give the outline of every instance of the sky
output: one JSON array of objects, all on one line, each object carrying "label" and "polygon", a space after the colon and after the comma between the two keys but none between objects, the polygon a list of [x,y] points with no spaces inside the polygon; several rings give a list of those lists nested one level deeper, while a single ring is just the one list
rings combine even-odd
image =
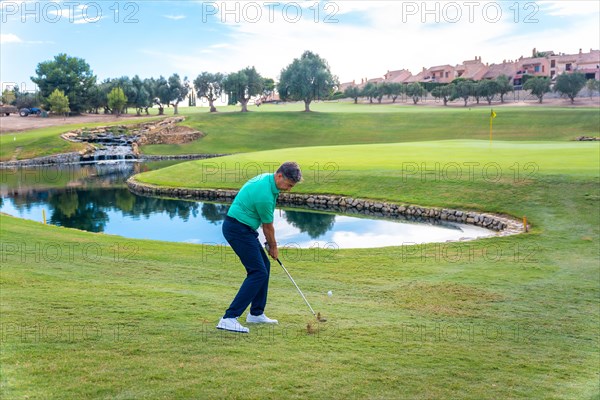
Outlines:
[{"label": "sky", "polygon": [[281,71],[306,50],[316,52],[329,63],[332,72],[341,82],[382,77],[388,70],[409,69],[414,75],[426,67],[446,64],[455,65],[477,57],[490,64],[530,56],[533,48],[570,54],[600,48],[600,1],[399,1],[220,1],[4,1],[0,2],[0,81],[3,87],[18,84],[22,90],[35,90],[32,80],[37,65],[61,53],[85,59],[100,81],[109,78],[138,75],[142,78],[179,74],[192,80],[203,71],[228,73],[254,65],[262,76],[277,79]]}]

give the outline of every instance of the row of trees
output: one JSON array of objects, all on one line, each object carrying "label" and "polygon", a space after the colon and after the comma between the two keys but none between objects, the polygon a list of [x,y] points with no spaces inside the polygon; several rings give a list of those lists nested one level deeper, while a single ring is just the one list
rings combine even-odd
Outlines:
[{"label": "row of trees", "polygon": [[197,96],[204,98],[209,102],[210,112],[217,112],[213,102],[227,94],[229,104],[241,104],[242,112],[247,111],[247,105],[251,98],[259,96],[259,104],[261,99],[266,99],[277,89],[281,100],[303,101],[305,105],[305,111],[310,111],[310,104],[313,100],[329,98],[339,85],[337,77],[333,75],[327,62],[316,54],[309,51],[307,51],[282,70],[278,84],[271,78],[263,78],[254,67],[248,67],[237,72],[229,74],[203,72],[193,81]]},{"label": "row of trees", "polygon": [[[35,76],[30,79],[38,85],[39,94],[20,93],[16,86],[12,93],[3,93],[3,101],[14,104],[21,108],[41,104],[51,109],[51,94],[55,103],[65,103],[57,94],[62,93],[68,100],[67,108],[76,113],[87,111],[119,114],[130,107],[135,108],[138,115],[144,112],[149,115],[148,109],[157,105],[160,115],[164,114],[165,107],[173,107],[176,115],[179,104],[187,98],[190,105],[195,105],[197,95],[208,102],[210,112],[216,112],[215,101],[227,96],[229,104],[240,104],[242,112],[248,111],[247,105],[252,98],[258,98],[257,104],[269,97],[276,89],[282,101],[304,101],[306,111],[310,111],[310,105],[313,100],[346,97],[352,98],[356,104],[359,97],[368,98],[371,103],[376,100],[380,103],[385,95],[394,101],[404,93],[416,104],[428,93],[444,102],[444,106],[450,101],[462,99],[466,107],[470,98],[483,99],[490,104],[498,96],[503,103],[504,96],[514,89],[509,78],[503,75],[493,80],[474,81],[459,78],[448,84],[414,82],[408,85],[397,83],[368,83],[363,87],[351,86],[342,93],[333,93],[339,87],[338,78],[331,73],[328,63],[317,54],[307,51],[281,71],[279,82],[261,76],[255,67],[248,67],[229,74],[202,72],[192,81],[177,74],[166,77],[141,79],[137,74],[132,78],[125,76],[98,82],[89,65],[82,59],[61,54],[48,61],[38,64]],[[553,89],[570,98],[571,102],[586,83],[585,76],[579,73],[559,75]],[[522,86],[542,101],[544,94],[552,90],[549,78],[532,77]],[[598,85],[594,79],[590,85]]]},{"label": "row of trees", "polygon": [[[156,104],[159,108],[159,113],[163,115],[165,106],[173,106],[177,114],[177,105],[185,99],[189,91],[190,85],[186,77],[182,80],[178,74],[174,74],[167,78],[161,76],[157,78],[142,79],[137,75],[130,79],[126,76],[113,79],[107,79],[99,83],[88,64],[82,59],[64,54],[60,54],[52,60],[39,63],[36,69],[36,76],[31,77],[32,81],[37,84],[39,90],[35,93],[22,93],[16,85],[12,90],[3,92],[3,102],[13,104],[19,108],[43,105],[47,109],[53,109],[52,105],[63,104],[60,108],[75,113],[80,113],[85,111],[98,113],[101,109],[106,113],[114,113],[118,114],[128,107],[135,107],[139,116],[144,109],[148,114],[148,109]],[[61,98],[60,94],[66,96],[66,102]]]},{"label": "row of trees", "polygon": [[21,108],[42,104],[47,108],[51,108],[51,98],[55,100],[60,93],[67,98],[66,108],[75,113],[88,112],[120,113],[130,107],[135,108],[138,115],[144,112],[148,114],[149,107],[158,106],[159,115],[163,115],[165,106],[174,108],[174,113],[178,114],[178,106],[187,97],[191,105],[196,103],[196,96],[208,100],[210,112],[216,112],[215,101],[227,95],[229,104],[240,104],[243,112],[247,111],[247,105],[252,98],[266,99],[277,89],[282,100],[304,101],[306,111],[310,111],[310,103],[316,99],[324,99],[330,97],[339,84],[337,78],[332,74],[326,61],[310,51],[307,51],[282,70],[280,80],[276,86],[274,79],[262,77],[255,67],[248,67],[229,74],[220,73],[202,72],[192,81],[174,74],[169,77],[149,78],[143,79],[136,75],[132,78],[125,76],[98,82],[90,67],[83,59],[62,54],[55,56],[53,60],[42,62],[36,68],[36,75],[30,78],[39,88],[38,95],[20,93],[17,86],[13,90],[9,102]]},{"label": "row of trees", "polygon": [[[394,102],[400,95],[404,94],[416,104],[428,93],[437,99],[442,100],[445,106],[450,101],[462,99],[466,107],[470,98],[474,98],[478,104],[482,98],[490,104],[497,96],[504,104],[504,96],[515,89],[507,76],[502,75],[493,80],[476,81],[459,78],[448,84],[430,83],[425,85],[417,82],[406,85],[398,83],[385,82],[379,83],[369,82],[361,88],[352,85],[344,90],[343,97],[352,98],[356,104],[359,98],[367,98],[371,104],[375,98],[380,103],[385,95]],[[585,74],[577,73],[571,74],[561,74],[552,88],[550,79],[543,77],[532,77],[525,82],[522,88],[538,98],[541,104],[545,94],[553,90],[569,98],[573,103],[576,96],[586,84]],[[600,81],[590,80],[587,87],[591,92],[600,90]]]}]

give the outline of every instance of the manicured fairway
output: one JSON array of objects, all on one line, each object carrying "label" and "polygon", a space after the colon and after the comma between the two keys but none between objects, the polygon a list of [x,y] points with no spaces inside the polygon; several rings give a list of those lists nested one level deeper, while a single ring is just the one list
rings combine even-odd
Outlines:
[{"label": "manicured fairway", "polygon": [[[285,106],[272,105],[251,113],[225,112],[215,114],[192,113],[184,124],[199,130],[208,135],[202,139],[185,145],[158,145],[144,146],[142,150],[148,154],[229,153],[256,151],[280,148],[329,145],[407,142],[453,139],[473,139],[488,140],[490,108],[432,108],[384,105],[379,106],[319,103],[314,107],[321,112],[307,113],[294,111],[280,112],[271,111]],[[494,121],[494,137],[499,140],[536,141],[553,140],[568,141],[580,136],[596,136],[600,125],[600,116],[597,109],[574,109],[519,107],[496,108],[498,116]]]}]

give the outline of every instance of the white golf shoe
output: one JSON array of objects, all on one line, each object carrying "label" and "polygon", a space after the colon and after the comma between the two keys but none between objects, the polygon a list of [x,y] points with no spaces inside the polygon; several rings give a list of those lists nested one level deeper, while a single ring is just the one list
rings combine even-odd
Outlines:
[{"label": "white golf shoe", "polygon": [[216,327],[218,329],[234,332],[243,333],[249,333],[249,328],[242,326],[237,320],[237,318],[221,318],[221,319]]},{"label": "white golf shoe", "polygon": [[249,323],[255,323],[274,324],[278,324],[278,320],[268,318],[264,313],[258,316],[250,315],[252,314],[248,313],[246,318],[246,322]]}]

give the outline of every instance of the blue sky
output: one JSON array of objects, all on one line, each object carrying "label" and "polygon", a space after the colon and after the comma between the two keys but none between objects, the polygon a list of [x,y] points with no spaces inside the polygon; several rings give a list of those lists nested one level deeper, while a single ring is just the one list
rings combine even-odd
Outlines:
[{"label": "blue sky", "polygon": [[36,65],[62,52],[85,59],[99,79],[138,74],[142,77],[178,74],[194,79],[201,71],[231,72],[253,64],[263,76],[276,78],[281,70],[305,50],[315,51],[328,61],[333,72],[342,82],[382,76],[388,70],[406,68],[417,74],[423,67],[445,64],[454,65],[481,55],[483,62],[495,63],[530,55],[533,48],[568,53],[600,48],[600,1],[373,1],[214,1],[7,1],[0,1],[0,80],[2,84],[17,83],[29,90],[33,85],[28,78],[35,74]]}]

